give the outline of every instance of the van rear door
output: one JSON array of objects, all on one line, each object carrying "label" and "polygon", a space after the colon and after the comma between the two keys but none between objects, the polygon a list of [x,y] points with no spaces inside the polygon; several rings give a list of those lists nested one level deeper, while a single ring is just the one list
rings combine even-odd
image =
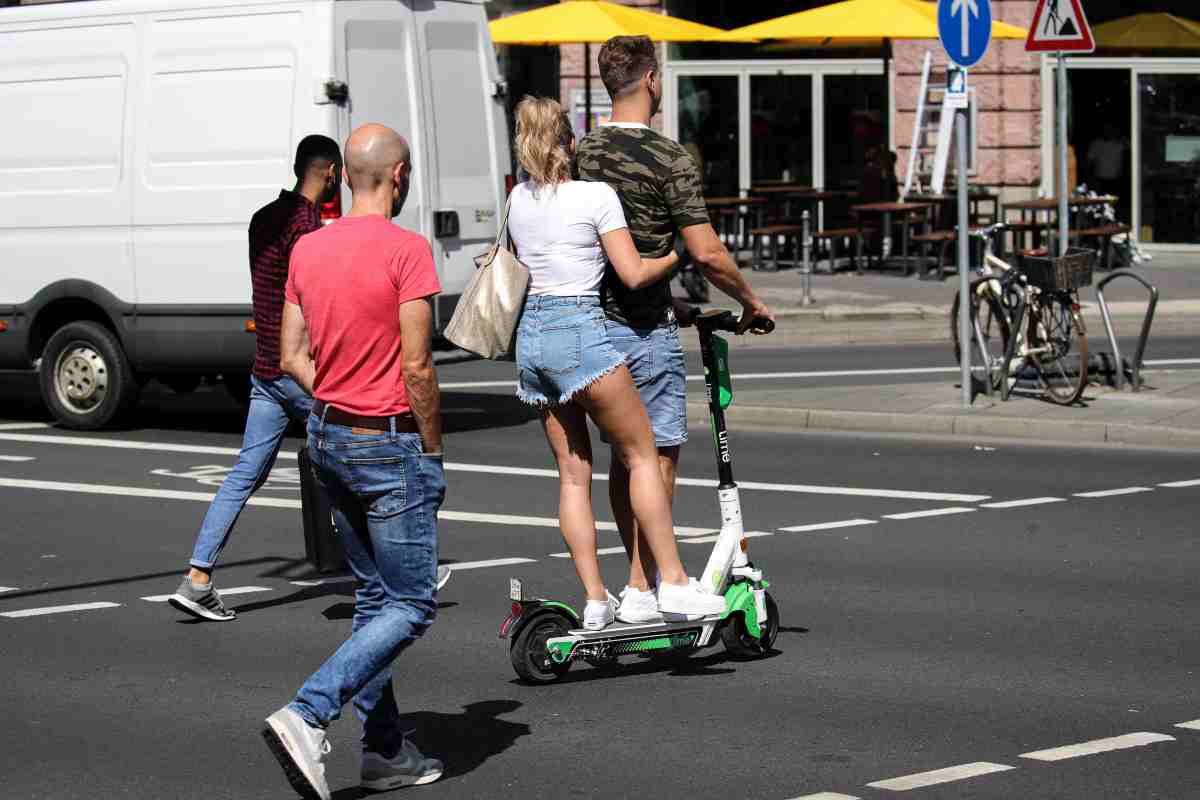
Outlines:
[{"label": "van rear door", "polygon": [[432,239],[443,290],[438,306],[440,328],[448,322],[453,306],[475,270],[474,257],[487,248],[495,236],[503,197],[503,184],[509,158],[507,151],[507,128],[499,90],[500,82],[493,46],[488,33],[486,14],[482,2],[439,0],[416,11],[418,39],[424,54],[426,107],[430,109],[427,158],[431,175],[431,199],[434,228]]}]

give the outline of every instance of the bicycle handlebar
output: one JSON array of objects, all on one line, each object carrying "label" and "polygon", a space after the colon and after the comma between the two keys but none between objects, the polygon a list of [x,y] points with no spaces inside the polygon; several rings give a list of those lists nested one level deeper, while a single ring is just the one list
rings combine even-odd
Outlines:
[{"label": "bicycle handlebar", "polygon": [[971,231],[971,235],[984,239],[988,239],[998,233],[1005,231],[1008,227],[1006,223],[1002,222],[975,231]]}]

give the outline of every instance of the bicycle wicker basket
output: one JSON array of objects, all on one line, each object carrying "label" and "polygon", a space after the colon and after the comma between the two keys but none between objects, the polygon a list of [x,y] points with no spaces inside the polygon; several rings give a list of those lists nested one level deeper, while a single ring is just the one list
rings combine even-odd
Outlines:
[{"label": "bicycle wicker basket", "polygon": [[1020,270],[1026,274],[1030,284],[1044,291],[1069,291],[1092,285],[1094,266],[1098,256],[1098,251],[1082,248],[1071,248],[1064,257],[1023,256]]}]

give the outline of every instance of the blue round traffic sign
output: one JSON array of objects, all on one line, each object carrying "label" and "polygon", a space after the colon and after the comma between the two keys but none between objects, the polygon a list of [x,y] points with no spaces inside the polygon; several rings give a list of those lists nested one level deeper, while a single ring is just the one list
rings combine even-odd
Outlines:
[{"label": "blue round traffic sign", "polygon": [[938,0],[938,17],[939,35],[944,49],[951,61],[963,67],[970,67],[982,60],[990,45],[992,26],[991,0]]}]

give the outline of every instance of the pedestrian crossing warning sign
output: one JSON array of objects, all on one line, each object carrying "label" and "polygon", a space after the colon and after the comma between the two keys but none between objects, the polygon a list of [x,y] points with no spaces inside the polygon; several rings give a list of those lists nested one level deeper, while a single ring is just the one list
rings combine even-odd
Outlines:
[{"label": "pedestrian crossing warning sign", "polygon": [[1025,51],[1036,52],[1054,51],[1063,52],[1091,52],[1095,50],[1094,38],[1083,11],[1080,0],[1038,0],[1026,43]]}]

